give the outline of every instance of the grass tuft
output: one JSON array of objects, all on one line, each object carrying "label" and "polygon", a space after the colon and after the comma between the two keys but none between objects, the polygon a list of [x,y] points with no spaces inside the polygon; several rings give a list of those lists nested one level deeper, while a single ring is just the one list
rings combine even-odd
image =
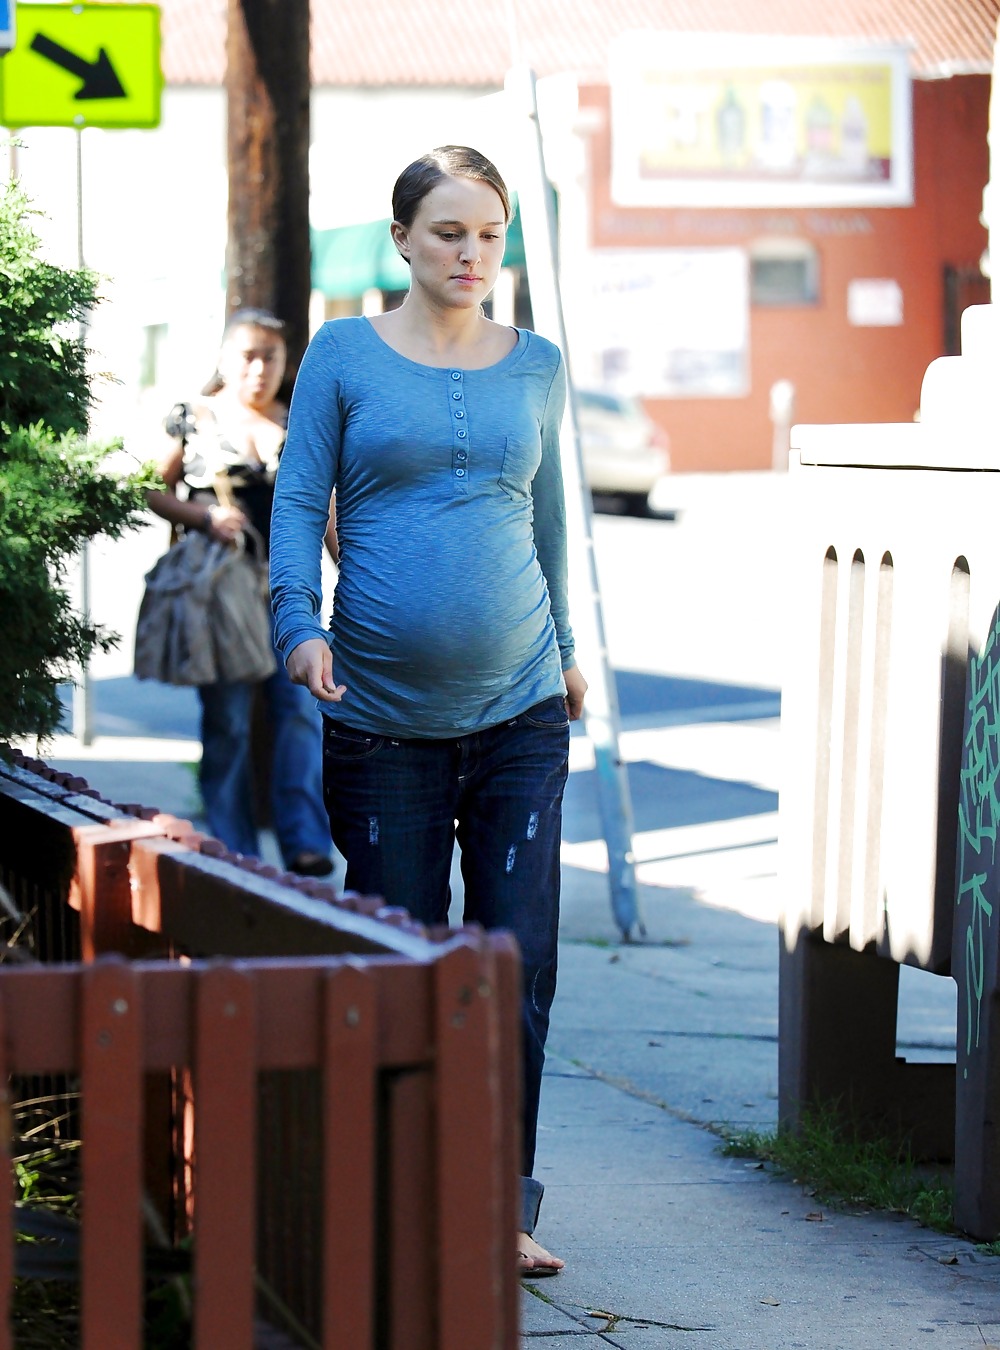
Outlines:
[{"label": "grass tuft", "polygon": [[914,1160],[908,1145],[887,1134],[876,1134],[831,1108],[815,1109],[803,1115],[799,1131],[762,1132],[754,1129],[726,1133],[721,1150],[725,1156],[758,1158],[769,1163],[808,1188],[824,1203],[846,1207],[879,1209],[908,1215],[924,1226],[943,1232],[955,1232],[952,1216],[953,1186],[949,1177],[930,1172]]}]

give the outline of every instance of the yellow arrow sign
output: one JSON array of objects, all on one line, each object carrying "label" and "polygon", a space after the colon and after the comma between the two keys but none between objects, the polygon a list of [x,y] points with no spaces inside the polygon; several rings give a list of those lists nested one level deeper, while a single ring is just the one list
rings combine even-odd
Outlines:
[{"label": "yellow arrow sign", "polygon": [[0,124],[9,127],[49,126],[125,128],[151,128],[159,125],[162,82],[160,63],[160,9],[154,4],[18,4],[16,45],[0,62]]}]

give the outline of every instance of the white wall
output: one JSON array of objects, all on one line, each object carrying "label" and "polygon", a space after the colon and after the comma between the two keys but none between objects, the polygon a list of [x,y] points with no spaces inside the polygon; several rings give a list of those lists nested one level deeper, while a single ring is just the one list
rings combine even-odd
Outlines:
[{"label": "white wall", "polygon": [[[139,405],[139,379],[146,326],[167,323],[170,337],[162,350],[161,387],[172,389],[168,403],[209,377],[223,314],[227,195],[222,91],[201,89],[165,92],[162,124],[156,131],[86,129],[81,135],[83,257],[100,276],[102,302],[95,310],[88,336],[94,370],[113,377],[96,383],[99,401],[94,420],[94,434],[116,435],[128,430]],[[36,224],[45,255],[64,267],[78,262],[76,132],[70,129],[36,128],[19,133],[13,169],[41,216]]]},{"label": "white wall", "polygon": [[[104,301],[95,312],[88,336],[95,371],[108,372],[117,383],[99,380],[94,432],[100,435],[127,435],[141,454],[170,403],[196,393],[211,372],[225,308],[224,284],[227,192],[225,98],[222,88],[171,88],[164,91],[162,124],[154,131],[88,129],[82,133],[83,239],[85,262],[101,275]],[[393,181],[404,165],[434,145],[450,142],[474,144],[495,160],[502,174],[516,186],[516,167],[497,99],[479,90],[320,90],[313,92],[311,161],[311,222],[318,229],[389,216]],[[76,131],[40,127],[21,132],[12,167],[42,215],[37,226],[47,257],[66,266],[77,264]],[[167,338],[160,350],[155,388],[141,392],[139,382],[147,327],[166,324]],[[578,190],[572,218],[578,233],[586,229],[578,214],[585,201]]]}]

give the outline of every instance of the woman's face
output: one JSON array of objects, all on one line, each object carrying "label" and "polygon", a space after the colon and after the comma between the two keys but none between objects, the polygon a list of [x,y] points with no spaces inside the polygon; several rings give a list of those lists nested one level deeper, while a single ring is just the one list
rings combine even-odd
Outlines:
[{"label": "woman's face", "polygon": [[413,288],[421,288],[434,303],[447,308],[476,309],[494,286],[503,259],[506,230],[504,209],[498,193],[489,184],[473,179],[449,176],[441,181],[423,199],[409,228],[393,221],[393,238],[403,255],[410,261]]},{"label": "woman's face", "polygon": [[260,410],[265,409],[274,401],[283,378],[286,364],[286,345],[281,335],[269,329],[251,325],[241,325],[228,334],[223,344],[218,361],[218,370],[226,388],[246,407]]}]

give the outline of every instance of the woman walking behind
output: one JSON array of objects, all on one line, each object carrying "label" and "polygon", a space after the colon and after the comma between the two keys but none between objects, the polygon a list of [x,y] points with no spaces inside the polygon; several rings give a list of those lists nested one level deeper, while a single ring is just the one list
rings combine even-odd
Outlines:
[{"label": "woman walking behind", "polygon": [[[314,693],[324,712],[324,788],[334,841],[347,861],[346,888],[383,897],[429,925],[447,922],[450,871],[456,836],[460,847],[466,920],[515,932],[524,969],[524,1103],[523,1214],[516,1261],[525,1275],[553,1274],[564,1265],[532,1238],[543,1188],[532,1176],[541,1074],[556,973],[562,796],[567,774],[569,721],[580,717],[587,684],[576,667],[567,607],[565,517],[558,440],[566,381],[558,349],[539,335],[490,322],[480,308],[499,274],[511,212],[508,191],[494,166],[475,150],[448,145],[417,160],[401,173],[393,193],[392,240],[412,271],[409,291],[400,309],[375,317],[329,321],[313,338],[298,376],[274,506],[271,574],[277,645],[292,678]],[[320,621],[320,548],[332,489],[336,494],[341,566],[329,638]]]},{"label": "woman walking behind", "polygon": [[[266,310],[244,309],[233,314],[225,327],[216,373],[197,402],[176,404],[163,424],[169,441],[158,467],[169,491],[149,493],[150,509],[178,528],[200,530],[217,540],[232,541],[250,525],[267,549],[275,477],[286,434],[287,407],[277,398],[287,364],[283,323]],[[271,805],[274,825],[285,868],[306,875],[326,875],[331,871],[329,830],[323,803],[320,721],[309,693],[291,682],[279,659],[276,672],[260,686],[272,742]],[[202,751],[200,782],[209,830],[231,850],[252,857],[260,852],[254,808],[251,733],[255,683],[221,682],[199,686]]]}]

